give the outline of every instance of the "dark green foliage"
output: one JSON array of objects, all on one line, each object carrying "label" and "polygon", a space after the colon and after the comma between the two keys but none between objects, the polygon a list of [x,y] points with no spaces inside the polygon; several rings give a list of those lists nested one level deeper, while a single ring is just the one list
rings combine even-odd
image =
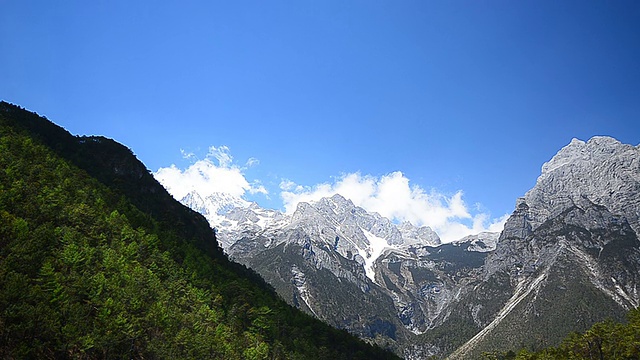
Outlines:
[{"label": "dark green foliage", "polygon": [[74,136],[63,129],[31,112],[25,111],[15,106],[2,102],[0,106],[0,111],[7,126],[26,130],[30,137],[43,144],[70,164],[75,165],[125,198],[126,202],[136,207],[136,218],[129,216],[130,220],[137,226],[144,224],[145,218],[148,226],[151,218],[155,219],[158,226],[164,226],[163,230],[171,231],[184,240],[194,242],[203,250],[215,257],[222,256],[222,250],[218,247],[209,224],[203,216],[175,201],[167,191],[156,181],[143,164],[136,159],[130,149],[110,139],[99,136],[83,137]]},{"label": "dark green foliage", "polygon": [[[468,298],[462,300],[462,304],[476,304],[484,306],[477,314],[478,331],[487,324],[506,303],[507,297],[499,298],[501,292],[509,297],[515,293],[516,280],[522,284],[523,279],[540,279],[539,283],[523,298],[511,307],[506,315],[463,354],[469,358],[478,358],[484,352],[488,352],[525,349],[532,352],[559,345],[573,331],[587,331],[592,325],[605,319],[621,322],[632,302],[621,298],[616,299],[596,284],[600,282],[610,289],[616,287],[632,293],[638,277],[638,239],[625,219],[611,215],[604,207],[584,203],[584,208],[572,207],[548,220],[520,242],[516,237],[507,244],[510,256],[500,255],[502,270],[495,273],[470,295],[479,301]],[[490,287],[490,280],[499,275],[505,279]]]},{"label": "dark green foliage", "polygon": [[568,335],[559,346],[547,348],[537,352],[522,350],[517,354],[512,351],[504,353],[496,352],[483,354],[485,359],[513,359],[524,360],[547,359],[640,359],[640,309],[632,309],[627,316],[628,320],[626,324],[617,323],[610,320],[597,323],[583,333],[574,332]]},{"label": "dark green foliage", "polygon": [[624,313],[613,300],[590,285],[589,279],[585,278],[578,270],[579,265],[566,260],[566,266],[551,270],[547,278],[548,282],[543,284],[537,292],[531,294],[504,319],[480,345],[478,351],[490,351],[494,349],[517,350],[524,348],[533,351],[556,345],[568,334],[573,331],[584,331],[591,325],[610,316],[620,314],[619,320],[624,317]]},{"label": "dark green foliage", "polygon": [[0,358],[67,358],[90,359],[123,358],[172,359],[176,358],[261,359],[304,359],[315,358],[350,359],[395,358],[392,354],[364,343],[345,332],[330,327],[294,309],[276,297],[273,289],[251,270],[229,261],[218,248],[214,234],[204,218],[174,201],[125,147],[107,139],[75,137],[44,119],[9,104],[0,103]]}]

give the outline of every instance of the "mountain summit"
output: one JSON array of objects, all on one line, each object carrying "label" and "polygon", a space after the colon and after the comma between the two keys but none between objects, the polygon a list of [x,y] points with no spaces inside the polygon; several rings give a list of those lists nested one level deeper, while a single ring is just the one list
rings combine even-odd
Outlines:
[{"label": "mountain summit", "polygon": [[[608,137],[595,137],[586,142],[575,139],[544,165],[535,186],[517,201],[516,209],[507,222],[494,251],[487,257],[484,267],[484,278],[475,291],[482,293],[495,292],[493,299],[482,300],[472,295],[460,301],[468,307],[494,307],[493,315],[478,323],[480,331],[453,354],[452,358],[478,356],[480,351],[494,349],[505,343],[516,344],[520,347],[537,348],[554,345],[571,331],[584,331],[592,324],[607,318],[622,319],[627,310],[638,306],[640,298],[640,242],[638,238],[638,216],[640,212],[640,149]],[[502,306],[495,308],[496,300]]]},{"label": "mountain summit", "polygon": [[615,214],[624,216],[636,233],[640,233],[640,179],[640,146],[625,145],[610,137],[598,136],[586,142],[574,139],[548,162],[542,166],[542,172],[533,188],[525,194],[524,201],[531,209],[529,222],[534,229],[548,219],[560,213],[569,207],[586,199],[595,204],[603,206]]}]

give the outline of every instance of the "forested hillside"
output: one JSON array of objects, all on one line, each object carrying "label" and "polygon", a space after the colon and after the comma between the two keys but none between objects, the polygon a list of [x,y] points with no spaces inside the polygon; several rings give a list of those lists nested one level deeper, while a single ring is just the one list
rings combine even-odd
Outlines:
[{"label": "forested hillside", "polygon": [[173,200],[128,149],[112,140],[100,137],[76,137],[43,118],[2,101],[0,105],[0,358],[80,358],[84,359],[141,358],[298,359],[355,359],[396,358],[393,354],[364,343],[345,331],[334,329],[289,306],[255,273],[228,260],[219,249],[213,232],[204,218]]},{"label": "forested hillside", "polygon": [[564,339],[560,345],[535,352],[524,349],[517,353],[513,351],[502,353],[484,353],[484,358],[488,360],[508,360],[512,359],[519,360],[568,359],[640,359],[640,309],[633,309],[628,314],[627,324],[617,323],[610,320],[597,323],[584,333],[574,332]]}]

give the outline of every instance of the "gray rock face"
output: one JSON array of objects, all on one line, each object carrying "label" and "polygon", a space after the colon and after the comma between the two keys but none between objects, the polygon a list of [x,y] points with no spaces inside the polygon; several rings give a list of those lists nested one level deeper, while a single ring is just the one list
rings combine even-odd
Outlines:
[{"label": "gray rock face", "polygon": [[484,251],[476,251],[477,245],[477,238],[471,237],[466,240],[461,240],[454,244],[443,244],[436,247],[424,245],[407,245],[399,248],[385,251],[375,264],[376,278],[393,297],[397,315],[406,329],[416,335],[422,334],[441,325],[443,321],[447,319],[450,306],[455,303],[460,294],[469,291],[469,285],[481,278],[481,268],[487,255]]},{"label": "gray rock face", "polygon": [[[501,236],[497,249],[487,257],[484,267],[484,278],[477,286],[474,293],[462,298],[460,304],[470,309],[476,306],[488,307],[492,301],[500,305],[489,312],[488,321],[479,322],[478,332],[452,354],[451,358],[477,358],[483,351],[504,350],[504,344],[515,343],[530,347],[542,347],[555,345],[571,331],[584,331],[595,322],[610,318],[621,320],[629,309],[638,305],[638,285],[640,281],[640,250],[636,234],[623,217],[614,215],[603,206],[596,205],[585,200],[541,224],[522,238]],[[483,299],[476,294],[492,293],[492,299]]]},{"label": "gray rock face", "polygon": [[614,214],[624,216],[636,233],[640,233],[640,173],[640,148],[624,144],[610,137],[595,137],[586,142],[574,139],[548,162],[542,166],[542,172],[535,186],[524,196],[524,201],[530,208],[528,221],[534,229],[545,221],[585,198],[595,204],[604,206]]},{"label": "gray rock face", "polygon": [[403,222],[398,228],[400,231],[404,240],[404,244],[424,244],[432,246],[436,246],[441,244],[441,241],[437,233],[427,226],[424,226],[417,228],[408,222]]},{"label": "gray rock face", "polygon": [[[487,257],[484,267],[483,282],[478,285],[477,292],[494,291],[501,305],[493,311],[492,320],[453,354],[451,358],[472,358],[482,351],[500,347],[500,343],[516,342],[530,346],[545,346],[554,345],[569,332],[584,330],[594,323],[608,317],[619,318],[629,309],[639,305],[638,288],[640,284],[640,242],[638,238],[638,215],[640,211],[640,152],[637,147],[622,144],[612,138],[596,137],[586,142],[575,139],[542,167],[542,172],[535,186],[517,201],[516,209],[506,223],[495,250]],[[462,304],[479,303],[470,297],[462,300]],[[538,339],[536,345],[530,339],[535,333]],[[497,291],[493,284],[500,284]],[[548,329],[539,332],[544,325]]]},{"label": "gray rock face", "polygon": [[[625,145],[610,137],[595,137],[586,142],[574,139],[548,162],[543,165],[542,172],[535,185],[523,198],[518,199],[516,209],[505,225],[498,242],[498,249],[489,260],[486,268],[489,274],[500,270],[499,263],[513,263],[519,261],[527,252],[523,249],[533,249],[535,244],[530,242],[531,234],[548,221],[558,218],[565,219],[564,227],[569,228],[577,227],[582,229],[603,231],[622,222],[628,223],[637,237],[639,228],[640,200],[640,148],[629,145]],[[594,239],[600,244],[582,244],[587,247],[602,247],[606,244],[607,238]],[[567,212],[572,217],[566,217]],[[581,213],[574,210],[580,209]]]},{"label": "gray rock face", "polygon": [[496,249],[498,238],[499,240],[500,233],[494,232],[482,232],[475,235],[471,235],[463,238],[457,241],[452,242],[453,245],[458,246],[466,246],[465,250],[469,251],[482,252],[490,252]]}]

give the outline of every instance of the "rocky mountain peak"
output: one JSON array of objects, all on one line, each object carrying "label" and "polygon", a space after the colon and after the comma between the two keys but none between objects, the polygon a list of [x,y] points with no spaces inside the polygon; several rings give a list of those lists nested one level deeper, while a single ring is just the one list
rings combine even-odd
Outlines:
[{"label": "rocky mountain peak", "polygon": [[494,232],[480,232],[482,233],[467,236],[459,240],[452,242],[453,246],[466,246],[466,251],[485,252],[489,252],[495,250],[500,233]]},{"label": "rocky mountain peak", "polygon": [[409,222],[406,221],[398,226],[398,228],[402,235],[405,244],[409,244],[413,243],[432,246],[437,246],[441,244],[441,240],[436,232],[429,227],[428,226],[416,227]]},{"label": "rocky mountain peak", "polygon": [[545,221],[585,198],[597,205],[605,206],[613,213],[625,216],[636,232],[640,233],[640,199],[637,195],[640,190],[640,148],[622,143],[610,137],[599,136],[592,138],[586,142],[576,139],[562,149],[549,161],[542,166],[542,171],[534,187],[525,196],[523,201],[529,206],[529,221],[534,229]]},{"label": "rocky mountain peak", "polygon": [[225,193],[215,192],[207,196],[203,196],[194,189],[178,201],[195,210],[204,215],[221,215],[236,207],[243,207],[241,208],[249,207],[251,203],[241,198]]},{"label": "rocky mountain peak", "polygon": [[[598,255],[614,237],[627,236],[632,239],[637,238],[640,222],[638,218],[640,211],[640,148],[620,143],[611,137],[595,137],[586,142],[574,139],[542,167],[542,172],[533,188],[517,201],[516,208],[506,223],[495,252],[490,256],[485,268],[490,275],[502,268],[519,277],[553,259],[563,246],[573,250],[577,253],[595,251]],[[629,297],[636,300],[636,294]],[[632,234],[627,233],[625,226]],[[631,245],[636,249],[639,245]]]},{"label": "rocky mountain peak", "polygon": [[[483,267],[484,281],[465,302],[472,304],[482,291],[492,291],[491,301],[495,301],[495,294],[502,294],[501,306],[492,321],[453,354],[450,358],[477,357],[481,351],[491,347],[490,343],[501,336],[504,341],[514,341],[518,336],[518,324],[527,324],[526,333],[529,338],[537,325],[545,329],[535,336],[555,341],[548,331],[548,324],[552,322],[556,332],[563,336],[569,332],[583,329],[587,326],[575,327],[586,318],[592,323],[606,317],[617,316],[640,303],[639,281],[640,245],[638,238],[640,206],[640,147],[623,144],[613,138],[599,136],[586,141],[574,139],[543,165],[535,186],[517,201],[515,210],[506,223],[495,250],[488,255]],[[582,309],[576,299],[593,305]],[[508,320],[508,316],[519,320],[515,323]],[[501,290],[495,293],[496,283]],[[524,336],[517,341],[527,341]],[[566,317],[562,322],[555,319]]]},{"label": "rocky mountain peak", "polygon": [[356,207],[351,200],[346,198],[339,194],[335,194],[330,197],[325,197],[316,202],[319,206],[323,206],[331,208],[338,213],[347,211],[352,209]]},{"label": "rocky mountain peak", "polygon": [[543,164],[540,178],[544,179],[546,175],[553,172],[559,168],[580,162],[589,162],[595,159],[601,158],[603,156],[609,156],[630,147],[634,148],[630,145],[624,145],[614,138],[603,136],[596,136],[586,142],[575,138],[566,146],[561,149],[551,160]]}]

